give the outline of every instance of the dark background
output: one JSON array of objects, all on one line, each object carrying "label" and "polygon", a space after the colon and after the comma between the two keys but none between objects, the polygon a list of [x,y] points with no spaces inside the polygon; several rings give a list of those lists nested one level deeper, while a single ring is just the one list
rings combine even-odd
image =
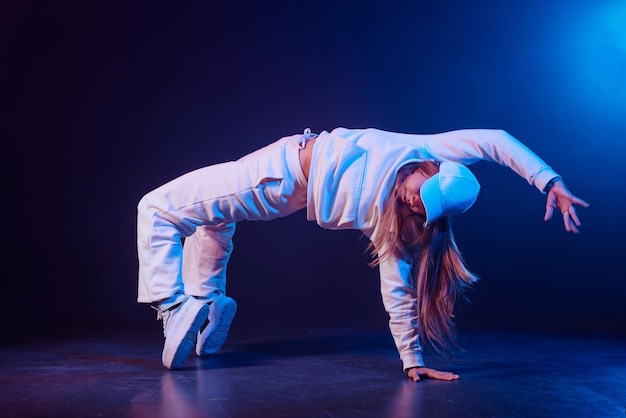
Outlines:
[{"label": "dark background", "polygon": [[[592,204],[579,212],[584,224],[580,235],[566,234],[559,219],[543,222],[544,196],[507,169],[483,162],[472,167],[483,187],[475,208],[456,219],[456,236],[471,269],[482,278],[458,316],[461,328],[626,334],[626,282],[624,273],[626,110],[626,7],[622,1],[342,1],[50,2],[3,1],[0,11],[1,120],[3,181],[2,217],[3,233],[3,339],[29,335],[159,328],[152,310],[135,302],[137,265],[135,243],[136,204],[144,193],[181,174],[204,165],[235,159],[278,138],[310,127],[315,132],[339,127],[371,127],[400,132],[428,133],[463,128],[502,128],[521,140],[561,173],[572,191]],[[235,327],[329,326],[386,327],[386,318],[379,295],[377,271],[366,267],[365,240],[355,231],[327,231],[306,220],[304,211],[270,223],[241,223],[235,236],[235,251],[229,269],[228,293],[240,302]]]}]

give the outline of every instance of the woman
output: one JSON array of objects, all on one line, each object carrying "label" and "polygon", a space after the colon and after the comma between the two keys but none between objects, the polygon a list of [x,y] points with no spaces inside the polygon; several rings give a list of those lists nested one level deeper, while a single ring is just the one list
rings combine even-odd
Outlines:
[{"label": "woman", "polygon": [[236,222],[243,220],[268,220],[284,216],[306,207],[307,218],[328,229],[358,229],[371,240],[370,250],[379,269],[383,302],[390,318],[389,325],[405,371],[416,382],[423,376],[445,380],[459,379],[456,374],[425,368],[421,354],[420,335],[441,351],[453,340],[452,315],[455,299],[476,278],[465,266],[452,234],[450,217],[464,212],[475,202],[480,186],[466,165],[482,160],[495,162],[510,168],[547,195],[545,220],[550,220],[555,209],[562,211],[565,230],[577,233],[580,223],[573,205],[589,205],[570,193],[558,174],[515,138],[500,130],[462,130],[430,135],[400,134],[373,129],[353,130],[339,128],[316,135],[305,129],[304,134],[286,137],[238,160],[206,167],[181,176],[144,196],[138,206],[139,302],[156,304],[159,319],[163,319],[165,339],[162,362],[170,369],[179,368],[195,346],[198,355],[212,354],[221,349],[236,310],[236,303],[225,295],[226,268],[231,252]]}]

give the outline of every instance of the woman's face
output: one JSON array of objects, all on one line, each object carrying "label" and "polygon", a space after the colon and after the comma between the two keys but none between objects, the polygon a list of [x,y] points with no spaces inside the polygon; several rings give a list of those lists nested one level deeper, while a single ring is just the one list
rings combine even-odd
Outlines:
[{"label": "woman's face", "polygon": [[409,209],[414,213],[423,216],[425,219],[426,213],[420,194],[420,189],[423,183],[431,177],[419,170],[409,175],[404,182],[399,191],[399,196],[401,201],[406,204]]}]

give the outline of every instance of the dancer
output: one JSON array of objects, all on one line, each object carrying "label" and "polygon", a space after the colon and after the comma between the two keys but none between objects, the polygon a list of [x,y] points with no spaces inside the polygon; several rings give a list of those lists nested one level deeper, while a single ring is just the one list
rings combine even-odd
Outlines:
[{"label": "dancer", "polygon": [[369,251],[373,257],[372,265],[379,268],[382,300],[389,317],[389,326],[404,369],[413,381],[425,376],[443,380],[458,380],[458,375],[424,367],[420,338],[427,341],[439,352],[454,342],[453,313],[455,302],[476,278],[466,267],[453,236],[450,218],[468,210],[476,200],[480,185],[467,166],[481,160],[495,162],[511,169],[547,196],[544,220],[549,221],[556,209],[562,213],[565,231],[577,233],[581,224],[574,205],[589,206],[586,202],[573,195],[557,173],[527,147],[503,130],[477,129],[460,130],[428,135],[396,133],[373,129],[337,129],[317,135],[306,129],[304,133],[285,137],[240,159],[195,170],[171,181],[144,196],[138,206],[139,302],[153,304],[163,322],[165,340],[162,363],[171,370],[180,367],[194,348],[199,356],[218,352],[224,342],[237,308],[236,302],[225,294],[226,267],[233,248],[232,239],[237,222],[244,220],[272,220],[306,208],[307,218],[328,229],[357,229],[370,239]]}]

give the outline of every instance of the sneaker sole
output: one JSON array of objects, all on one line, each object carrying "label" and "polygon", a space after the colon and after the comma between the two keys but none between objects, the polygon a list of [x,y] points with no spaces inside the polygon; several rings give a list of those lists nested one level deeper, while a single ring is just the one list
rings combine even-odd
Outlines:
[{"label": "sneaker sole", "polygon": [[[218,322],[212,329],[200,349],[196,348],[196,354],[199,356],[209,356],[218,352],[224,344],[237,309],[237,305],[235,301],[231,299],[221,308],[221,312],[217,313]],[[201,340],[201,334],[197,337]]]},{"label": "sneaker sole", "polygon": [[[188,312],[184,322],[179,326],[183,327],[187,327],[187,331],[184,335],[181,341],[177,344],[170,343],[168,347],[164,348],[162,361],[164,366],[170,369],[175,369],[180,368],[195,346],[197,335],[205,319],[208,315],[209,309],[208,305],[202,304],[194,315],[191,310]],[[170,365],[165,357],[169,357],[169,352],[168,348],[175,345],[177,347]]]}]

